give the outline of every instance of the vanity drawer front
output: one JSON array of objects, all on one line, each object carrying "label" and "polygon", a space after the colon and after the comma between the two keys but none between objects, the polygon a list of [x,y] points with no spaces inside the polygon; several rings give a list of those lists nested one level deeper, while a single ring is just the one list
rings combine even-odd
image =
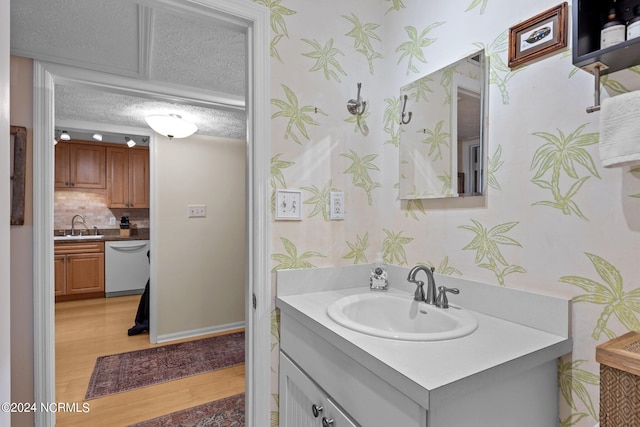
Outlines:
[{"label": "vanity drawer front", "polygon": [[303,372],[285,355],[281,351],[280,356],[280,426],[285,427],[320,427],[325,422],[332,427],[357,427],[341,409]]},{"label": "vanity drawer front", "polygon": [[292,360],[311,378],[359,425],[370,427],[400,426],[405,427],[426,427],[427,411],[409,398],[312,331],[281,311],[281,350]]}]

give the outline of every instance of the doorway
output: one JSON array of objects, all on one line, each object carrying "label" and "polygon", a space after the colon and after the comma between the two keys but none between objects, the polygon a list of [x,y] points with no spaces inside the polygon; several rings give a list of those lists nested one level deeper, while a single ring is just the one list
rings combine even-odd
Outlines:
[{"label": "doorway", "polygon": [[[269,94],[268,70],[269,64],[269,9],[242,1],[208,0],[205,5],[187,0],[177,1],[162,0],[155,3],[186,13],[193,13],[242,25],[246,28],[249,59],[246,103],[247,107],[247,260],[245,317],[247,330],[246,371],[247,425],[268,425],[270,413],[270,340],[271,292],[269,268],[269,229],[268,225],[269,205]],[[74,77],[64,74],[61,67],[37,62],[34,68],[34,308],[34,354],[35,400],[41,402],[55,402],[55,390],[53,292],[53,230],[51,218],[53,210],[53,162],[54,96],[55,82]],[[55,426],[55,414],[36,413],[36,426]],[[153,283],[158,277],[152,264],[151,279]],[[155,233],[152,218],[151,237]]]}]

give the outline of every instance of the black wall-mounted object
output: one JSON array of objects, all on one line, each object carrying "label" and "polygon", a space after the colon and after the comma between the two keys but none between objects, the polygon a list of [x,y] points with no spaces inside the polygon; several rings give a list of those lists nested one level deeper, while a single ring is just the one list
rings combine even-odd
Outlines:
[{"label": "black wall-mounted object", "polygon": [[[600,74],[604,75],[640,64],[640,37],[626,41],[604,49],[600,49],[601,31],[603,24],[608,21],[608,15],[613,2],[600,0],[572,0],[572,42],[573,64],[577,67],[583,68],[591,72],[594,65],[599,62],[608,67],[600,69]],[[640,0],[617,0],[615,4],[619,18],[626,22],[634,17],[633,7],[640,4]]]}]

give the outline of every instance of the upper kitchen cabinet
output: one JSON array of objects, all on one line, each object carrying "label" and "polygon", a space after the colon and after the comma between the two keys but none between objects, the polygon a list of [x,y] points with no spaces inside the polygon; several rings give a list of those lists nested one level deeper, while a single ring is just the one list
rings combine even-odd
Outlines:
[{"label": "upper kitchen cabinet", "polygon": [[[610,40],[605,40],[604,47],[602,45],[602,33],[603,27],[610,30],[616,24],[624,26],[634,18],[634,7],[640,4],[639,0],[574,0],[572,18],[573,64],[590,72],[598,65],[600,75],[608,74],[640,64],[640,37],[630,38],[621,37],[621,42],[608,46]],[[613,8],[615,12],[615,16],[611,18],[610,13]],[[605,38],[610,38],[610,33]]]},{"label": "upper kitchen cabinet", "polygon": [[106,151],[105,146],[74,142],[72,141],[67,142],[61,141],[55,145],[55,189],[106,189]]},{"label": "upper kitchen cabinet", "polygon": [[110,208],[149,208],[150,190],[149,182],[150,178],[149,169],[149,151],[148,147],[123,148],[116,147],[107,147],[107,156],[108,204]]}]

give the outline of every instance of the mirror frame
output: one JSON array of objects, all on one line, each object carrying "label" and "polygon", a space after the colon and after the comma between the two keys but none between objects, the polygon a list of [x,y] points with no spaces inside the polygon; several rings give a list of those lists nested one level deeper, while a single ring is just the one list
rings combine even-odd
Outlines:
[{"label": "mirror frame", "polygon": [[[399,155],[399,200],[432,199],[452,199],[482,196],[486,193],[487,173],[487,160],[486,156],[488,139],[488,117],[489,57],[484,49],[479,49],[456,60],[449,64],[410,82],[400,88],[400,99],[399,106],[403,111],[399,115],[400,130]],[[431,196],[417,196],[407,191],[403,194],[401,185],[403,168],[406,161],[402,156],[402,126],[407,123],[406,119],[411,109],[409,105],[403,108],[403,96],[408,88],[415,85],[419,80],[428,79],[442,72],[453,65],[480,55],[479,61],[480,69],[479,81],[480,85],[480,132],[479,136],[480,146],[477,153],[480,171],[477,185],[479,191],[471,193],[459,192],[458,179],[458,154],[457,127],[454,131],[453,126],[457,126],[457,115],[454,110],[457,106],[457,97],[453,97],[448,105],[448,111],[445,113],[449,114],[451,126],[449,134],[451,162],[451,170],[450,195],[442,194]],[[464,78],[455,78],[459,74],[454,74],[451,84],[451,93],[459,87],[465,88]],[[414,113],[412,119],[416,118]]]}]

